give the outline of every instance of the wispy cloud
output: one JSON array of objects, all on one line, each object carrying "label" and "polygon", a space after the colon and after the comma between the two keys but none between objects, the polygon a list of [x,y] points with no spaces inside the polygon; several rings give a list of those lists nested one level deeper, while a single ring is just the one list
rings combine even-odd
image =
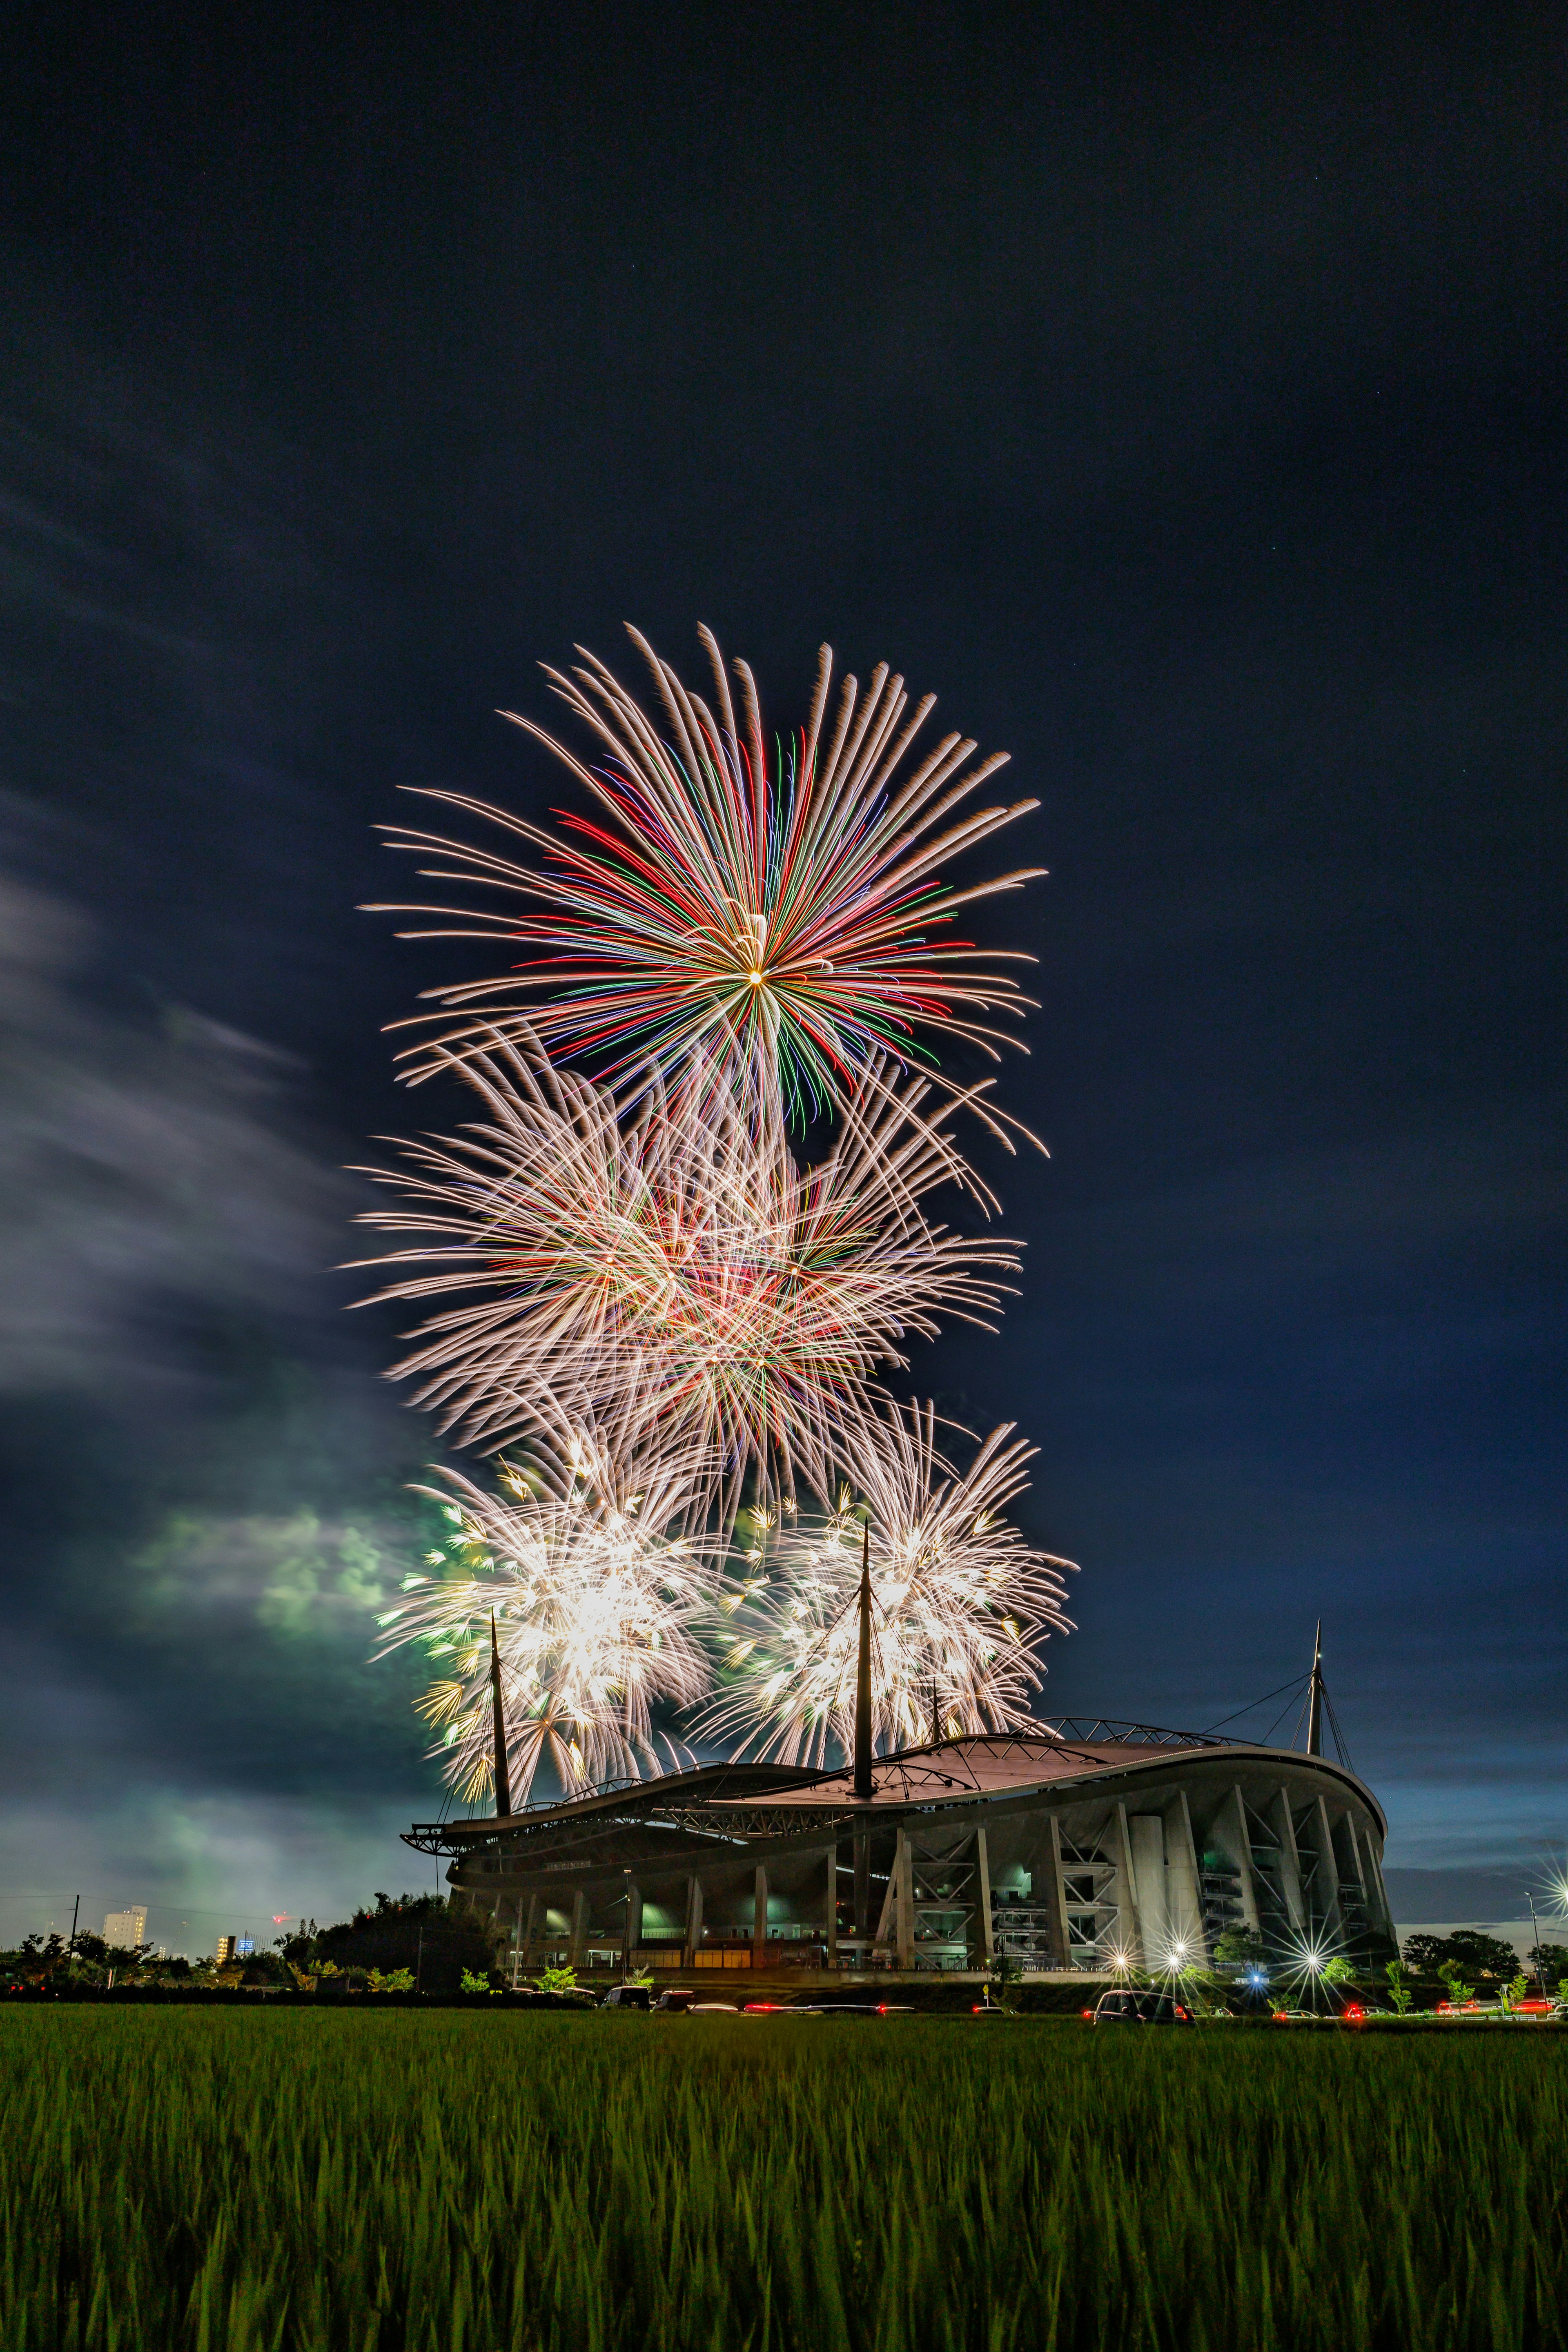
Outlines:
[{"label": "wispy cloud", "polygon": [[147,1384],[192,1378],[190,1355],[174,1342],[184,1316],[258,1307],[275,1317],[319,1305],[323,1271],[340,1251],[353,1186],[288,1132],[289,1056],[177,1006],[144,1019],[108,1006],[89,982],[94,939],[89,923],[60,898],[0,876],[0,1390],[13,1395],[89,1391],[101,1397],[142,1394]]}]

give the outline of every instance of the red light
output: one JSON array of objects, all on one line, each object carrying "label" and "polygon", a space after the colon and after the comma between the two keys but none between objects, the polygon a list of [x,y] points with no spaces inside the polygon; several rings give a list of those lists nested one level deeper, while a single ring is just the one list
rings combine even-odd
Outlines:
[{"label": "red light", "polygon": [[1094,2012],[1089,2009],[1086,2009],[1081,2011],[1082,2018],[1087,2021],[1091,2020]]},{"label": "red light", "polygon": [[1190,2021],[1189,2013],[1179,2004],[1175,2004],[1175,2013],[1177,2018],[1184,2021]]},{"label": "red light", "polygon": [[1351,2004],[1342,2012],[1347,2021],[1363,2021],[1366,2012],[1360,2005]]},{"label": "red light", "polygon": [[1272,2013],[1273,2021],[1287,2021],[1289,2012],[1283,2011],[1276,2011]]},{"label": "red light", "polygon": [[877,2014],[885,2016],[888,2012],[888,2005],[884,2004],[879,2004]]}]

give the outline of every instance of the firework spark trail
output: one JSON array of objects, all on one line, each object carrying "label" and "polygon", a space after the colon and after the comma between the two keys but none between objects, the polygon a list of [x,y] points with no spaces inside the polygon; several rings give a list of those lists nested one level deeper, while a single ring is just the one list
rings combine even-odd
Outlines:
[{"label": "firework spark trail", "polygon": [[[670,1532],[689,1517],[702,1486],[702,1463],[689,1451],[618,1470],[602,1447],[582,1435],[558,1458],[544,1451],[528,1471],[502,1465],[502,1495],[488,1495],[455,1471],[440,1471],[448,1489],[416,1488],[440,1502],[454,1528],[445,1552],[427,1557],[433,1575],[405,1580],[406,1601],[380,1619],[384,1637],[377,1656],[414,1642],[450,1662],[416,1704],[441,1737],[435,1749],[457,1794],[472,1801],[493,1788],[493,1738],[488,1678],[491,1612],[497,1626],[513,1809],[525,1803],[541,1768],[551,1768],[565,1790],[662,1768],[651,1711],[658,1701],[687,1708],[707,1690],[710,1671],[689,1627],[712,1597],[715,1542]],[[664,1765],[679,1760],[667,1740]]]},{"label": "firework spark trail", "polygon": [[[426,877],[499,893],[494,908],[384,907],[376,910],[442,917],[442,928],[406,935],[524,943],[545,952],[501,977],[428,990],[446,1013],[468,1014],[441,1041],[466,1049],[526,991],[545,992],[530,1017],[552,1056],[590,1055],[622,1091],[641,1087],[650,1063],[670,1079],[698,1053],[756,1119],[842,1108],[879,1059],[933,1061],[916,1032],[966,1038],[993,1058],[1005,1035],[973,1016],[1000,1011],[1017,1015],[1029,1002],[996,964],[1035,960],[932,937],[963,905],[1021,885],[1044,870],[1029,867],[957,891],[936,870],[1038,803],[1031,799],[945,821],[1007,758],[1000,753],[970,767],[976,742],[951,732],[899,777],[935,697],[925,697],[907,721],[904,681],[879,664],[865,692],[847,676],[831,725],[826,722],[833,656],[824,646],[809,723],[768,761],[756,685],[747,664],[736,662],[744,721],[739,726],[720,648],[706,628],[700,633],[712,668],[717,715],[634,630],[629,633],[652,668],[663,710],[658,724],[594,655],[569,676],[546,667],[553,689],[598,739],[607,765],[593,770],[527,717],[503,713],[560,759],[598,803],[606,821],[565,815],[569,841],[460,793],[429,793],[544,852],[544,871],[440,835],[388,828],[395,847],[448,862],[420,869]],[[1004,1142],[1011,1121],[970,1089],[971,1107]],[[443,1066],[444,1055],[412,1047],[415,1078]],[[544,904],[543,917],[510,909],[518,898]]]},{"label": "firework spark trail", "polygon": [[[1030,1645],[1051,1630],[1071,1630],[1061,1606],[1071,1563],[1034,1549],[1000,1514],[1027,1484],[1023,1468],[1036,1451],[1003,1426],[993,1432],[963,1477],[936,1450],[934,1408],[893,1406],[856,1435],[847,1465],[871,1516],[874,1743],[883,1750],[928,1740],[935,1716],[946,1737],[1032,1725],[1028,1699],[1042,1679]],[[727,1643],[728,1689],[709,1706],[703,1727],[764,1759],[821,1766],[852,1752],[858,1630],[857,1604],[864,1519],[845,1489],[835,1515],[816,1528],[802,1524],[754,1543],[741,1588],[720,1602],[731,1620]]]},{"label": "firework spark trail", "polygon": [[874,1371],[905,1362],[899,1345],[910,1333],[935,1336],[939,1311],[988,1327],[1016,1255],[1007,1242],[971,1239],[927,1221],[917,1202],[951,1172],[942,1142],[920,1118],[925,1087],[850,1105],[830,1158],[802,1171],[775,1123],[761,1138],[739,1114],[714,1109],[702,1085],[648,1097],[642,1120],[627,1126],[608,1089],[554,1068],[521,1025],[450,1064],[479,1097],[486,1116],[458,1135],[403,1144],[408,1171],[370,1171],[404,1197],[363,1221],[416,1241],[371,1263],[394,1276],[376,1298],[459,1298],[424,1322],[393,1376],[420,1381],[415,1398],[463,1443],[489,1452],[531,1431],[558,1432],[587,1415],[626,1448],[658,1444],[707,1448],[731,1510],[748,1468],[771,1490],[790,1494],[797,1466],[821,1494],[832,1492],[829,1465],[875,1411]]}]

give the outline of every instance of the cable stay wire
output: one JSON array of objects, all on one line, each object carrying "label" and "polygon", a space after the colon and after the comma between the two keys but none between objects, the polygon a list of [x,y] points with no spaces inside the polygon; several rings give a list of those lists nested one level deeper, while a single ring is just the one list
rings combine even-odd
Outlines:
[{"label": "cable stay wire", "polygon": [[1301,1685],[1302,1677],[1297,1675],[1286,1684],[1246,1706],[1207,1728],[1200,1737],[1206,1737],[1224,1728],[1226,1725],[1234,1722],[1253,1712],[1289,1691],[1293,1696]]}]

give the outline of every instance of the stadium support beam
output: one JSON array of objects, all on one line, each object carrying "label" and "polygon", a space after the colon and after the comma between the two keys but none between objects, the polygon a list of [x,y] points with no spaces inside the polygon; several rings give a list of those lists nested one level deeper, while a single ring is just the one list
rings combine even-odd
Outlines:
[{"label": "stadium support beam", "polygon": [[1315,1833],[1318,1849],[1318,1874],[1322,1923],[1335,1938],[1342,1937],[1344,1930],[1343,1906],[1341,1900],[1338,1865],[1325,1800],[1320,1792],[1316,1800],[1314,1813]]},{"label": "stadium support beam", "polygon": [[697,1953],[701,1945],[703,1929],[703,1895],[701,1878],[693,1872],[687,1880],[687,1911],[684,1966],[689,1969],[695,1969]]},{"label": "stadium support beam", "polygon": [[1275,1790],[1270,1808],[1279,1843],[1281,1858],[1281,1880],[1291,1927],[1299,1933],[1306,1933],[1308,1927],[1303,1876],[1288,1790],[1281,1785]]},{"label": "stadium support beam", "polygon": [[1216,1831],[1229,1841],[1240,1882],[1243,1924],[1254,1934],[1262,1932],[1251,1861],[1250,1840],[1245,1801],[1239,1783],[1234,1784],[1216,1821]]},{"label": "stadium support beam", "polygon": [[895,1849],[874,1938],[875,1947],[887,1948],[894,1926],[900,1870],[903,1848],[902,1832],[897,1833]]},{"label": "stadium support beam", "polygon": [[574,1893],[572,1907],[569,1964],[574,1971],[582,1967],[588,1924],[588,1900],[586,1891],[579,1886]]},{"label": "stadium support beam", "polygon": [[893,1922],[897,1963],[900,1971],[913,1971],[915,1921],[912,1848],[907,1830],[900,1828],[897,1834],[897,1851],[893,1878],[890,1882],[889,1893],[893,1900]]},{"label": "stadium support beam", "polygon": [[981,1933],[980,1948],[983,1964],[988,1969],[995,1958],[995,1947],[988,1853],[987,1832],[984,1826],[978,1826],[975,1832],[975,1847]]},{"label": "stadium support beam", "polygon": [[1059,1816],[1054,1811],[1048,1815],[1049,1844],[1051,1862],[1051,1939],[1057,1964],[1064,1969],[1071,1965],[1070,1940],[1068,1920],[1065,1871]]},{"label": "stadium support beam", "polygon": [[768,1879],[766,1868],[759,1863],[755,1867],[754,1875],[752,1959],[753,1969],[765,1967],[767,1956]]},{"label": "stadium support beam", "polygon": [[536,1889],[530,1894],[522,1948],[522,1969],[524,1973],[535,1966],[542,1915],[542,1897],[540,1892]]}]

